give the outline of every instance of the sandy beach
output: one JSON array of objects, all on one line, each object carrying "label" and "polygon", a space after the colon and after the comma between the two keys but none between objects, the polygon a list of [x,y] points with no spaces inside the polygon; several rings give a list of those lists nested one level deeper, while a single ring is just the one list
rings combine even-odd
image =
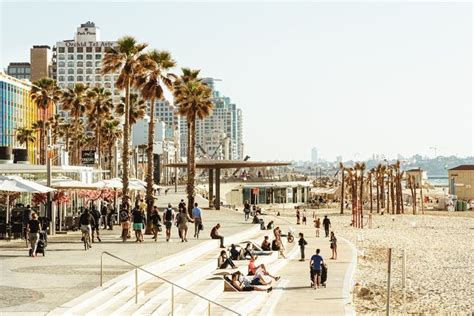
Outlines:
[{"label": "sandy beach", "polygon": [[[393,248],[392,257],[391,300],[390,307],[392,312],[413,314],[464,313],[474,312],[474,212],[457,212],[453,213],[432,211],[424,215],[373,215],[373,229],[355,229],[350,226],[351,215],[349,210],[346,215],[340,215],[338,209],[320,209],[315,212],[320,217],[327,213],[330,217],[336,236],[346,238],[358,248],[358,260],[353,297],[356,312],[360,314],[386,312],[387,266],[388,248]],[[402,276],[402,255],[404,249],[407,255],[406,296],[405,304],[403,303]],[[295,212],[293,208],[266,210],[274,215],[278,211],[291,222],[296,223]],[[310,222],[313,210],[306,210]]]}]

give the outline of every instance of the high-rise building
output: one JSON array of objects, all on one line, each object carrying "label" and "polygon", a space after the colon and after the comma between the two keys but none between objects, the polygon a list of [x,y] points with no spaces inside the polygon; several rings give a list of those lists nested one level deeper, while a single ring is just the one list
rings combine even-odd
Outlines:
[{"label": "high-rise building", "polygon": [[[17,79],[0,72],[0,146],[10,146],[15,148],[26,147],[26,144],[18,144],[16,137],[16,131],[21,127],[31,128],[32,124],[39,119],[44,119],[43,115],[48,118],[55,113],[55,109],[51,108],[44,113],[37,107],[31,99],[30,93],[32,85],[29,81]],[[39,137],[37,136],[36,143],[28,145],[28,154],[30,162],[34,162],[39,153]]]},{"label": "high-rise building", "polygon": [[[196,121],[196,150],[199,156],[214,159],[224,159],[239,160],[243,159],[242,110],[237,108],[236,104],[232,103],[230,97],[221,96],[219,92],[215,88],[215,80],[212,78],[206,78],[202,80],[213,89],[212,96],[212,100],[214,107],[210,115],[204,119]],[[186,119],[182,118],[180,122],[181,130],[180,129],[181,141],[181,156],[185,158],[187,150],[187,126]]]},{"label": "high-rise building", "polygon": [[43,78],[52,76],[52,65],[51,63],[52,59],[52,55],[50,46],[44,45],[34,45],[30,50],[31,77],[30,80],[33,82]]},{"label": "high-rise building", "polygon": [[17,79],[25,79],[30,80],[31,74],[31,68],[30,63],[26,62],[10,62],[7,68],[7,73],[8,75]]},{"label": "high-rise building", "polygon": [[314,163],[318,163],[318,151],[316,147],[313,147],[311,151],[311,161]]},{"label": "high-rise building", "polygon": [[100,29],[92,22],[88,22],[80,25],[77,29],[74,39],[61,41],[57,42],[53,50],[53,78],[57,80],[58,86],[63,88],[72,87],[77,83],[85,83],[92,87],[96,86],[100,86],[104,87],[112,92],[114,102],[119,103],[121,95],[120,91],[115,88],[115,83],[119,74],[112,74],[102,75],[101,71],[103,58],[107,49],[112,47],[117,43],[113,41],[101,41],[100,34]]}]

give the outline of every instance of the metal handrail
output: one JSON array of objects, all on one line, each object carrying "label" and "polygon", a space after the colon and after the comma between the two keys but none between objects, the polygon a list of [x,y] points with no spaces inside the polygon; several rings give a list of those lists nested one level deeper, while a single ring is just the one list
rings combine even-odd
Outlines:
[{"label": "metal handrail", "polygon": [[177,287],[181,289],[208,302],[208,315],[212,314],[211,313],[211,303],[237,315],[241,316],[241,314],[221,304],[207,298],[201,295],[179,285],[168,280],[138,266],[128,261],[106,251],[101,252],[100,277],[100,287],[103,287],[103,255],[105,254],[118,260],[128,264],[135,268],[135,304],[139,303],[138,302],[138,270],[142,271],[171,285],[171,315],[174,315],[174,287]]}]

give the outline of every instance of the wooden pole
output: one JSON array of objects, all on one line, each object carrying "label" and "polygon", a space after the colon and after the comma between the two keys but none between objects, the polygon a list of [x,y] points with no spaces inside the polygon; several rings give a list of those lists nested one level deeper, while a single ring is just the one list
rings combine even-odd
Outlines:
[{"label": "wooden pole", "polygon": [[390,314],[390,301],[391,289],[390,285],[391,277],[391,264],[392,248],[389,248],[388,251],[388,266],[387,285],[387,294],[386,311],[386,315],[389,316]]}]

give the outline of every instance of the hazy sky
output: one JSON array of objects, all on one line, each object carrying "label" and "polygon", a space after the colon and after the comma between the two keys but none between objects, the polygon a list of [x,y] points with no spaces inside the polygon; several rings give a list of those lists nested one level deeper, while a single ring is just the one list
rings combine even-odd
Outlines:
[{"label": "hazy sky", "polygon": [[211,3],[104,2],[100,3],[13,2],[1,3],[1,66],[5,67],[10,61],[29,61],[29,47],[36,43],[54,45],[56,41],[72,38],[80,22],[93,21],[101,28],[102,40],[114,40],[125,34],[134,35],[138,40],[148,42],[151,47],[170,50],[180,65],[202,69],[202,75],[222,79],[217,88],[243,109],[245,152],[254,159],[277,160],[309,160],[311,147],[317,147],[322,157],[331,159],[341,154],[344,159],[370,157],[374,152],[391,157],[418,153],[432,155],[431,147],[438,147],[438,154],[473,155],[473,108],[472,99],[473,9],[470,3],[444,3],[370,2],[358,3],[330,2],[300,3],[281,2]]}]

